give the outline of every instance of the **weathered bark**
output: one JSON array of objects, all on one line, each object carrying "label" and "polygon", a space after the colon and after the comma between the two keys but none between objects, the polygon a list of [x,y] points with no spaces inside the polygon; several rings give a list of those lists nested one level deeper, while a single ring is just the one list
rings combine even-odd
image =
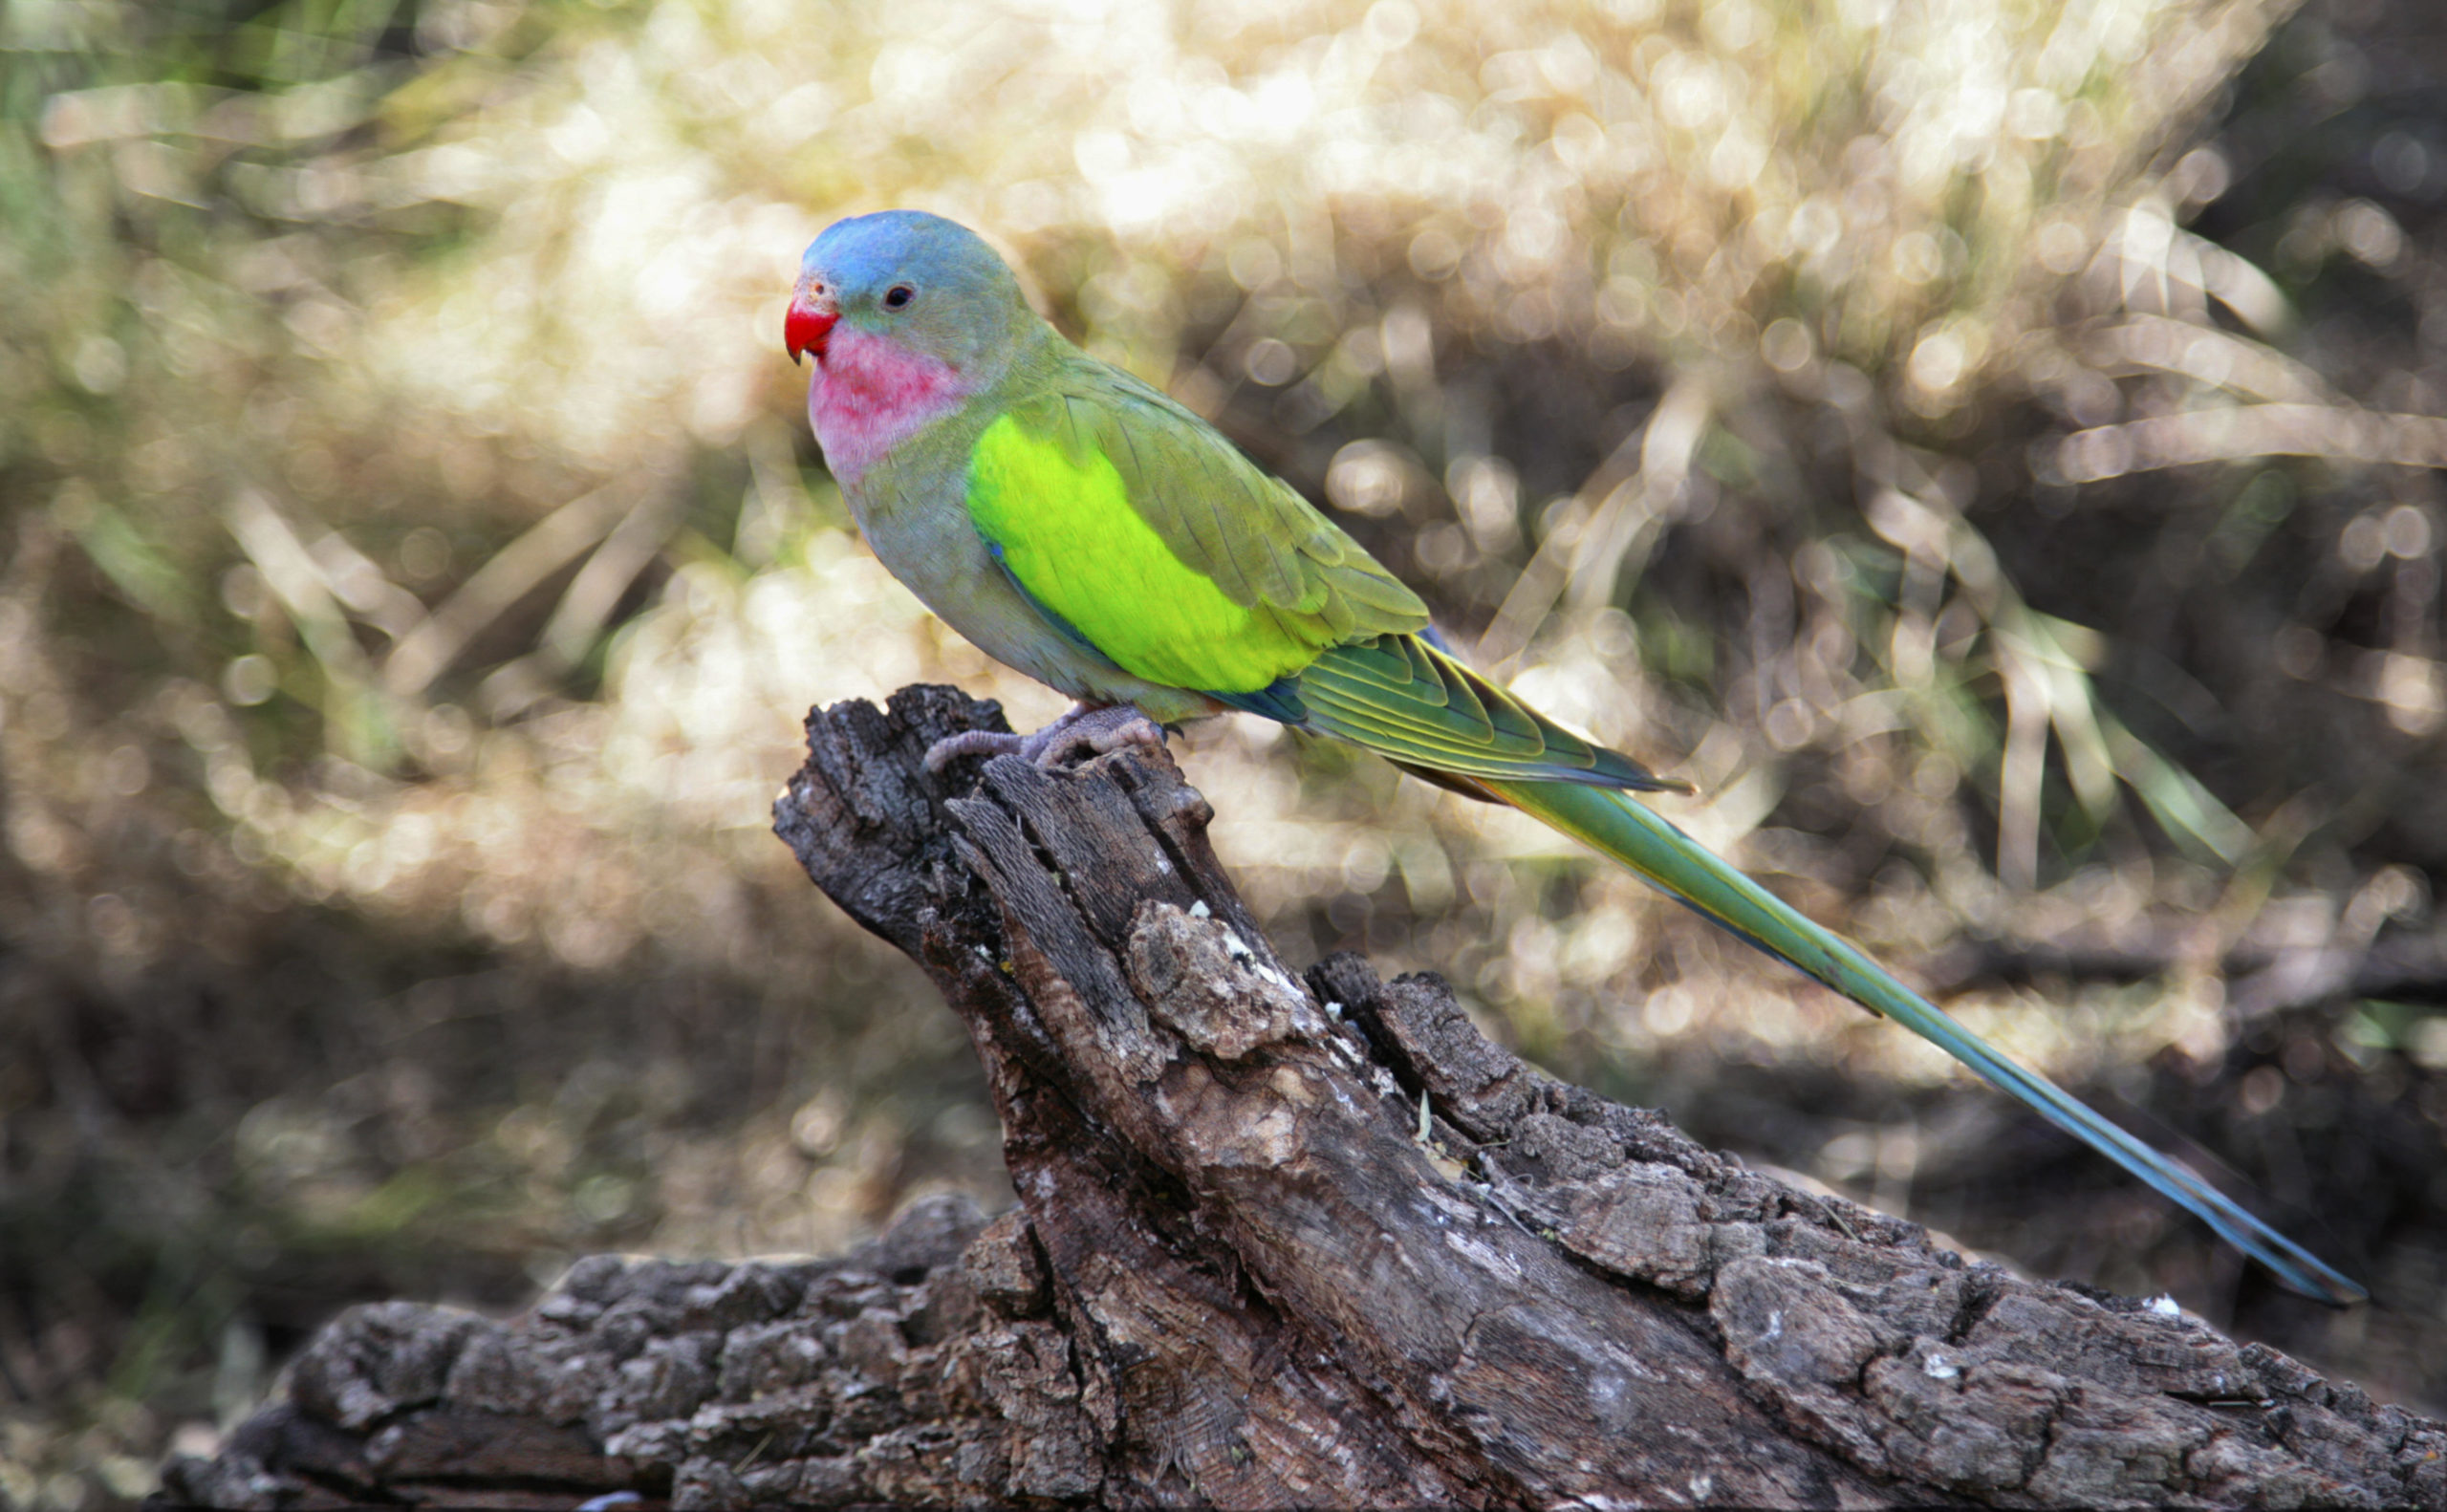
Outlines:
[{"label": "weathered bark", "polygon": [[777,806],[777,827],[820,888],[925,966],[967,1025],[988,1072],[1022,1207],[990,1223],[954,1200],[921,1204],[876,1244],[829,1263],[582,1263],[531,1312],[508,1324],[401,1303],[357,1309],[321,1335],[219,1460],[172,1466],[167,1493],[214,1505],[271,1506],[371,1496],[539,1506],[621,1487],[683,1505],[908,1503],[2002,1505],[2447,1505],[2447,1430],[2321,1379],[2285,1356],[2119,1297],[2034,1284],[1932,1248],[1916,1226],[1794,1190],[1695,1145],[1658,1117],[1552,1081],[1481,1037],[1433,977],[1383,982],[1349,955],[1295,978],[1263,939],[1205,843],[1206,806],[1166,760],[1126,753],[1053,773],[1007,758],[931,777],[919,759],[944,733],[999,724],[999,712],[942,688],[812,714],[810,760]]}]

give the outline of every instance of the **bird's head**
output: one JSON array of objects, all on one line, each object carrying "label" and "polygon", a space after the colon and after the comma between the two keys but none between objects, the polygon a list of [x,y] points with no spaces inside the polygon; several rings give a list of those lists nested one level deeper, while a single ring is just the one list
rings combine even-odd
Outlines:
[{"label": "bird's head", "polygon": [[961,374],[979,379],[1009,348],[1013,335],[1033,318],[1014,273],[983,239],[959,224],[922,211],[893,210],[844,220],[830,227],[807,248],[785,322],[785,345],[794,361],[806,352],[824,363],[833,345],[845,332],[881,339],[905,352],[930,357]]}]

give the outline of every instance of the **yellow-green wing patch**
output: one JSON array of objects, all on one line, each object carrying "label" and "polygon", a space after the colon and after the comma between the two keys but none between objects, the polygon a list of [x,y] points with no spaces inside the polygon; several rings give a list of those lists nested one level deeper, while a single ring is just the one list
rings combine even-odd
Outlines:
[{"label": "yellow-green wing patch", "polygon": [[1295,634],[1266,605],[1237,603],[1209,576],[1184,564],[1131,505],[1124,482],[1109,456],[1050,433],[1037,434],[1008,414],[989,426],[975,448],[967,495],[972,517],[1006,569],[1032,597],[1123,669],[1155,682],[1183,688],[1237,692],[1257,690],[1307,664],[1317,647]]},{"label": "yellow-green wing patch", "polygon": [[1070,389],[1018,403],[985,429],[971,457],[967,504],[978,529],[1019,586],[1117,665],[1152,682],[1215,693],[1255,693],[1308,665],[1319,651],[1346,639],[1425,625],[1426,608],[1332,522],[1244,457],[1196,417],[1101,364],[1072,370]]}]

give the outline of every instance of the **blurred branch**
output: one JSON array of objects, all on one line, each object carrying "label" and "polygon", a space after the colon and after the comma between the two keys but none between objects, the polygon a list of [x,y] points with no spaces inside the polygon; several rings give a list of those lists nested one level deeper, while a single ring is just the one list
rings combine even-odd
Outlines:
[{"label": "blurred branch", "polygon": [[[2246,1025],[2285,1010],[2312,1006],[2341,997],[2447,1004],[2447,930],[2356,940],[2341,930],[2337,938],[2291,946],[2246,940],[2213,957],[2214,969],[2228,983],[2224,1001],[2239,1024]],[[1978,980],[2024,982],[2045,975],[2083,981],[2138,981],[2201,964],[2203,928],[2197,918],[2107,931],[2079,931],[2044,942],[1965,940],[1920,964],[1925,977],[1938,991],[1952,991]]]}]

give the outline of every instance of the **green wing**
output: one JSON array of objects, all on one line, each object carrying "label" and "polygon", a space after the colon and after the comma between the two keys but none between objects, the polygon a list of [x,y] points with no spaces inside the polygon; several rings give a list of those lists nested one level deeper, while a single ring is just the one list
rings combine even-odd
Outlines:
[{"label": "green wing", "polygon": [[1126,672],[1373,748],[1422,776],[1483,797],[1480,780],[1554,780],[1637,788],[1672,788],[1625,757],[1574,736],[1487,682],[1418,636],[1428,624],[1426,606],[1324,514],[1246,459],[1202,420],[1124,374],[1079,357],[1050,389],[1011,406],[985,429],[971,456],[966,499],[973,522],[1013,581],[1053,620]]},{"label": "green wing", "polygon": [[1243,456],[1202,421],[1116,372],[1072,369],[1069,384],[1012,406],[986,428],[973,451],[966,497],[973,521],[1008,573],[1038,605],[1121,668],[1149,681],[1220,695],[1254,694],[1296,674],[1327,648],[1351,638],[1420,630],[1429,620],[1425,606],[1332,522]]}]

